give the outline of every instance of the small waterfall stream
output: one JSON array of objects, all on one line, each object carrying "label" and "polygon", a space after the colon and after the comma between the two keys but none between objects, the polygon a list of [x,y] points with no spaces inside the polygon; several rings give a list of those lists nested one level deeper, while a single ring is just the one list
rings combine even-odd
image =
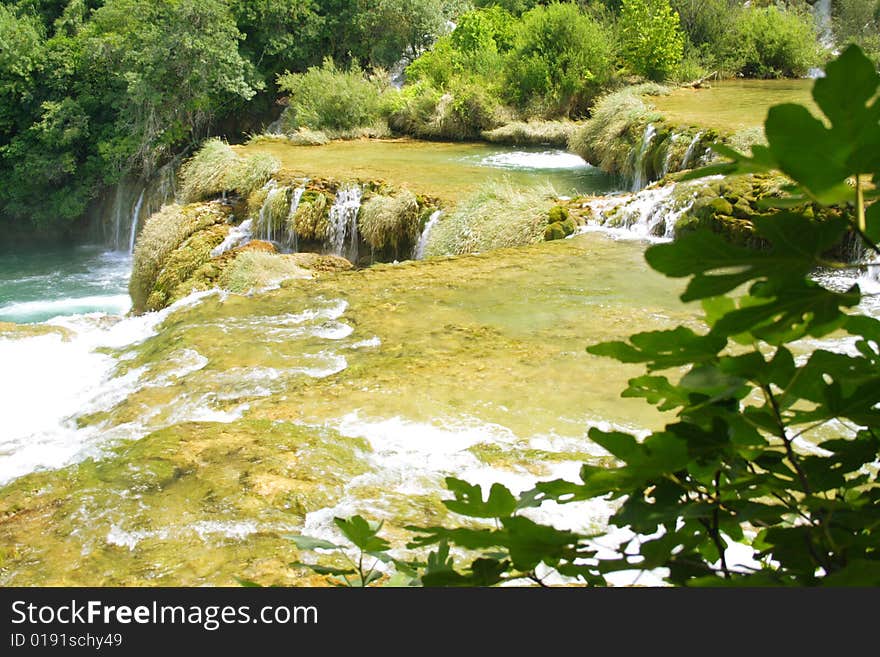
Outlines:
[{"label": "small waterfall stream", "polygon": [[273,210],[276,199],[279,194],[286,193],[287,188],[278,187],[277,183],[274,179],[270,179],[263,188],[267,193],[262,205],[259,211],[256,228],[257,232],[257,237],[271,242],[275,240],[275,218]]},{"label": "small waterfall stream", "polygon": [[330,227],[328,245],[331,253],[347,258],[350,262],[355,263],[358,257],[358,241],[357,218],[361,205],[362,189],[356,185],[347,185],[340,188],[337,192],[334,204],[329,212],[329,221]]},{"label": "small waterfall stream", "polygon": [[647,169],[646,156],[653,140],[657,133],[656,128],[651,122],[646,127],[641,142],[640,147],[635,157],[633,166],[634,176],[632,191],[636,192],[645,187],[649,181]]},{"label": "small waterfall stream", "polygon": [[682,171],[688,168],[692,163],[698,145],[703,135],[702,131],[696,133],[685,152],[682,160],[681,167]]},{"label": "small waterfall stream", "polygon": [[288,231],[288,243],[294,252],[298,252],[299,248],[298,243],[298,237],[293,220],[300,203],[302,196],[305,191],[307,181],[304,181],[301,186],[295,189],[291,195],[291,201],[287,219]]},{"label": "small waterfall stream", "polygon": [[108,199],[97,205],[97,215],[93,215],[96,227],[103,230],[103,241],[115,251],[132,254],[135,246],[138,234],[146,219],[176,197],[176,181],[174,173],[177,162],[172,161],[159,169],[154,177],[146,182],[140,179],[124,179],[117,184],[112,197],[112,203]]},{"label": "small waterfall stream", "polygon": [[141,192],[135,205],[132,214],[132,218],[130,230],[129,246],[128,253],[133,254],[137,232],[146,189],[145,187]]},{"label": "small waterfall stream", "polygon": [[421,234],[413,252],[413,260],[420,260],[424,258],[424,254],[432,230],[440,218],[443,212],[442,210],[437,210],[431,214]]}]

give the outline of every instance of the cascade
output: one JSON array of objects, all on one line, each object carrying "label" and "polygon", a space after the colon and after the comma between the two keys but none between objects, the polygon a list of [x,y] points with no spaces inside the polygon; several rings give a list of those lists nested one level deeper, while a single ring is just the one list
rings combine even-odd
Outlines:
[{"label": "cascade", "polygon": [[692,162],[697,147],[703,135],[702,131],[696,133],[685,152],[682,160],[681,167],[682,170],[688,169]]},{"label": "cascade", "polygon": [[247,219],[238,226],[233,227],[222,243],[213,249],[210,253],[211,257],[216,257],[232,249],[245,244],[253,239],[252,228],[253,223],[252,219]]},{"label": "cascade", "polygon": [[656,134],[656,127],[650,122],[645,128],[640,147],[634,162],[634,179],[632,187],[632,191],[638,191],[647,185],[648,178],[645,159],[650,146]]},{"label": "cascade", "polygon": [[293,219],[298,208],[303,194],[305,192],[307,179],[301,186],[295,189],[291,195],[291,203],[287,218],[288,232],[288,243],[294,252],[298,252],[298,237]]},{"label": "cascade", "polygon": [[431,231],[440,218],[443,212],[442,210],[437,210],[431,214],[420,236],[413,253],[413,259],[418,260],[423,259],[425,251]]},{"label": "cascade", "polygon": [[122,179],[116,186],[111,204],[108,199],[98,206],[98,216],[93,215],[98,229],[104,228],[104,241],[116,251],[132,254],[140,228],[146,219],[176,196],[176,184],[174,170],[178,163],[175,159],[162,167],[147,181],[135,178]]},{"label": "cascade", "polygon": [[143,204],[146,188],[143,188],[136,202],[132,212],[132,219],[130,229],[129,247],[128,252],[129,254],[133,254],[136,236],[140,218],[141,211]]},{"label": "cascade", "polygon": [[693,206],[693,196],[675,192],[677,185],[672,184],[654,189],[649,189],[634,193],[596,199],[587,203],[596,218],[593,223],[614,234],[619,237],[641,239],[673,239],[676,222]]},{"label": "cascade", "polygon": [[287,192],[287,188],[279,188],[275,179],[271,179],[261,188],[267,192],[264,200],[258,214],[257,225],[257,235],[259,239],[264,239],[271,242],[275,240],[275,228],[276,218],[274,215],[274,203],[278,194]]},{"label": "cascade", "polygon": [[362,192],[359,186],[354,185],[340,187],[338,191],[333,205],[329,214],[329,249],[331,253],[345,257],[354,264],[358,258],[358,244],[357,217],[360,209]]}]

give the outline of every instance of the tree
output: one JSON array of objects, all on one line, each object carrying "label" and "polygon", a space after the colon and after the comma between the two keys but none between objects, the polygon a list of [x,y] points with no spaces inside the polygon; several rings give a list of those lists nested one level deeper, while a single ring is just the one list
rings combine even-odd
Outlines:
[{"label": "tree", "polygon": [[528,113],[552,116],[584,116],[593,99],[613,75],[613,47],[603,26],[579,10],[578,5],[554,3],[548,6],[538,6],[524,14],[514,39],[514,45],[507,57],[505,92],[510,100]]},{"label": "tree", "polygon": [[622,50],[625,61],[635,72],[652,80],[661,81],[669,77],[683,57],[684,39],[680,26],[678,13],[672,10],[668,0],[623,0],[619,27]]}]

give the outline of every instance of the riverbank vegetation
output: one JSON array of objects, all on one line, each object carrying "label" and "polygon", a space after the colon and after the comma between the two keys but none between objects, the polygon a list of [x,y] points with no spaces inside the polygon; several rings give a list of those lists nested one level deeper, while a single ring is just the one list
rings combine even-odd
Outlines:
[{"label": "riverbank vegetation", "polygon": [[[0,5],[0,39],[5,45],[0,63],[0,222],[18,230],[57,236],[81,228],[84,216],[106,190],[125,177],[148,177],[175,154],[186,153],[211,135],[224,135],[232,142],[261,131],[285,108],[278,129],[301,143],[319,143],[327,138],[403,134],[432,139],[480,139],[560,143],[562,130],[548,130],[543,120],[586,119],[600,96],[638,79],[689,81],[716,72],[725,76],[800,76],[823,61],[811,15],[797,2],[769,6],[743,5],[733,0],[693,3],[682,0],[624,0],[620,3],[467,2],[434,0],[364,0],[354,3],[273,0],[256,4],[231,0],[109,0],[102,2],[71,1],[67,3],[20,1]],[[842,41],[871,42],[872,34],[857,27],[878,19],[868,0],[848,0],[836,6],[833,23]]]}]

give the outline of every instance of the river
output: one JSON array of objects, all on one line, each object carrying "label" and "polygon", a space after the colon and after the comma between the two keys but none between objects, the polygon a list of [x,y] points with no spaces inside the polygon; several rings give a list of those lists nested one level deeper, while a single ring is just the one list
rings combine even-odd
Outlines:
[{"label": "river", "polygon": [[[643,243],[592,231],[564,240],[468,256],[386,264],[299,281],[253,297],[210,292],[193,295],[161,312],[126,318],[127,255],[86,247],[40,255],[21,253],[0,258],[2,293],[0,330],[0,359],[7,374],[0,381],[4,431],[0,441],[0,585],[234,585],[237,578],[288,585],[313,583],[309,572],[287,565],[302,557],[284,534],[297,531],[337,539],[332,518],[357,513],[386,523],[385,533],[397,547],[406,544],[404,526],[451,520],[442,503],[446,475],[484,484],[500,481],[519,492],[540,479],[576,476],[582,463],[605,464],[609,456],[586,438],[594,426],[643,432],[660,426],[665,417],[639,400],[619,398],[627,380],[641,370],[587,354],[586,346],[638,331],[699,324],[697,309],[678,302],[682,282],[663,278],[646,267]],[[527,511],[538,519],[581,531],[603,531],[613,507],[603,500]],[[497,163],[532,161],[537,183],[558,173],[571,181],[584,165],[560,153],[493,149]]]}]

